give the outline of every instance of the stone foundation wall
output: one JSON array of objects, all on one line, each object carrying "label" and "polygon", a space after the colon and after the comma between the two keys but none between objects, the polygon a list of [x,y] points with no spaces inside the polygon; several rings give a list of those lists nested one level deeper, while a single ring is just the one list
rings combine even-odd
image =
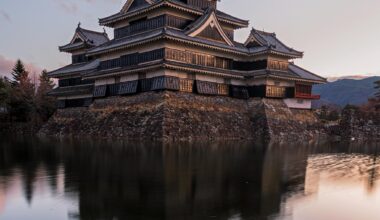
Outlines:
[{"label": "stone foundation wall", "polygon": [[317,118],[314,112],[310,110],[296,109],[290,109],[281,99],[249,99],[250,110],[253,115],[253,119],[256,128],[255,133],[255,137],[263,137],[267,140],[278,141],[290,141],[294,142],[299,141],[311,141],[320,139],[324,139],[328,136],[325,133],[323,125]]},{"label": "stone foundation wall", "polygon": [[351,108],[347,108],[342,111],[341,121],[338,126],[339,130],[339,134],[343,140],[354,140],[365,141],[363,140],[380,141],[380,111],[367,112],[354,107]]},{"label": "stone foundation wall", "polygon": [[131,139],[195,140],[206,139],[259,139],[263,138],[274,140],[300,139],[300,136],[306,140],[318,138],[317,121],[313,113],[307,110],[289,110],[282,100],[257,99],[243,100],[228,97],[216,96],[203,96],[190,93],[184,93],[165,91],[163,92],[149,92],[127,97],[114,97],[96,100],[89,108],[82,108],[60,109],[39,132],[40,135],[57,136],[92,136],[104,138],[117,137]]}]

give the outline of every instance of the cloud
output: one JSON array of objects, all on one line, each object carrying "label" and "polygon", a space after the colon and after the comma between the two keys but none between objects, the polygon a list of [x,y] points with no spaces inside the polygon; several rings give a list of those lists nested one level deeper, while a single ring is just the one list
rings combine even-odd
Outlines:
[{"label": "cloud", "polygon": [[[0,76],[5,76],[10,77],[12,70],[16,62],[16,60],[13,60],[0,55]],[[42,70],[42,68],[32,63],[24,62],[25,67],[27,71],[29,71],[30,75],[30,79],[31,77],[32,79],[40,74]]]},{"label": "cloud", "polygon": [[0,10],[0,20],[5,20],[3,21],[11,22],[11,16],[10,18],[9,14],[2,10]]}]

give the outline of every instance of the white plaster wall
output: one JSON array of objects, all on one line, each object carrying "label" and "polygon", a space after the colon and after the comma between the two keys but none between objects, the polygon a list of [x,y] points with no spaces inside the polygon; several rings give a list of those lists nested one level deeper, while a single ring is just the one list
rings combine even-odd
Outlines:
[{"label": "white plaster wall", "polygon": [[120,78],[120,82],[122,82],[133,81],[138,80],[138,74],[134,74],[130,75],[123,76]]},{"label": "white plaster wall", "polygon": [[231,84],[234,85],[241,86],[245,86],[248,84],[243,80],[231,79]]},{"label": "white plaster wall", "polygon": [[95,82],[95,86],[105,85],[114,84],[115,84],[115,78],[107,78],[103,79],[97,79]]},{"label": "white plaster wall", "polygon": [[267,79],[267,85],[274,85],[286,87],[290,87],[295,86],[295,82],[293,81],[281,80]]},{"label": "white plaster wall", "polygon": [[252,79],[248,81],[248,85],[250,86],[261,85],[265,85],[267,81],[265,78],[261,78],[259,79],[253,79],[252,81]]},{"label": "white plaster wall", "polygon": [[170,70],[166,69],[165,71],[165,75],[168,76],[176,77],[181,78],[186,78],[184,79],[188,78],[188,73],[182,71]]},{"label": "white plaster wall", "polygon": [[208,76],[206,75],[196,74],[196,80],[211,82],[224,84],[222,83],[226,82],[224,80],[224,78],[218,77]]},{"label": "white plaster wall", "polygon": [[293,87],[295,86],[295,82],[293,81],[284,80],[280,80],[268,79],[263,78],[259,79],[250,80],[247,84],[251,86],[260,85],[273,85],[285,87]]},{"label": "white plaster wall", "polygon": [[285,104],[290,108],[301,109],[311,109],[311,105],[312,101],[311,100],[303,99],[284,99]]},{"label": "white plaster wall", "polygon": [[152,78],[156,77],[163,76],[165,75],[165,71],[163,70],[157,70],[159,71],[155,71],[146,73],[146,78]]}]

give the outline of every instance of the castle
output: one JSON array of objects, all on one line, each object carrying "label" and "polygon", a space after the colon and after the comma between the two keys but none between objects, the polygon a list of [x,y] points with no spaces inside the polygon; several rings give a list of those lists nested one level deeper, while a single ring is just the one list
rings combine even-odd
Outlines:
[{"label": "castle", "polygon": [[320,98],[312,93],[312,85],[327,82],[323,78],[294,64],[292,60],[303,57],[303,53],[286,45],[277,38],[276,34],[257,30],[253,28],[244,44],[234,41],[234,30],[248,27],[249,22],[232,16],[217,9],[218,0],[128,0],[120,11],[113,15],[99,20],[100,25],[114,29],[114,39],[110,39],[106,33],[87,30],[79,26],[69,44],[59,47],[60,52],[66,52],[72,54],[72,64],[48,73],[50,77],[58,79],[59,86],[49,93],[58,98],[58,108],[89,107],[94,100],[114,96],[129,96],[150,91],[173,91],[210,96],[228,96],[239,99],[248,99],[252,97],[275,99],[282,99],[289,108],[300,109],[310,109],[312,100]]}]

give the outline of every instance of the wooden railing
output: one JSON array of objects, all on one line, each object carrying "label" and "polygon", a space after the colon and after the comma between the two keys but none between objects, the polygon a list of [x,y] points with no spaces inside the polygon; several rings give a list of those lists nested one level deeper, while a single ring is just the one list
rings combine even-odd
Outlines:
[{"label": "wooden railing", "polygon": [[320,99],[320,95],[309,94],[307,93],[302,93],[296,92],[295,97],[295,98],[308,99]]},{"label": "wooden railing", "polygon": [[143,32],[146,31],[155,29],[166,26],[182,29],[186,27],[191,21],[174,16],[168,15],[162,15],[151,19],[140,21],[125,27],[115,29],[114,36],[115,34],[115,39],[116,39]]},{"label": "wooden railing", "polygon": [[189,51],[166,48],[165,51],[165,59],[170,60],[172,60],[189,64],[197,65],[202,66],[218,68],[227,69],[232,69],[232,66],[233,60],[221,57],[217,57],[212,55],[197,53]]},{"label": "wooden railing", "polygon": [[312,92],[312,85],[304,84],[296,84],[295,89],[295,98],[310,99],[320,99],[320,95],[313,95]]},{"label": "wooden railing", "polygon": [[180,50],[168,48],[162,48],[151,51],[140,53],[127,54],[115,59],[103,61],[100,64],[99,70],[103,70],[136,65],[147,62],[163,59],[170,60],[193,65],[215,68],[230,70],[237,70],[246,71],[255,70],[266,69],[267,65],[267,60],[254,61],[248,62],[243,62],[235,61],[231,59],[212,55],[208,54],[184,50]]}]

